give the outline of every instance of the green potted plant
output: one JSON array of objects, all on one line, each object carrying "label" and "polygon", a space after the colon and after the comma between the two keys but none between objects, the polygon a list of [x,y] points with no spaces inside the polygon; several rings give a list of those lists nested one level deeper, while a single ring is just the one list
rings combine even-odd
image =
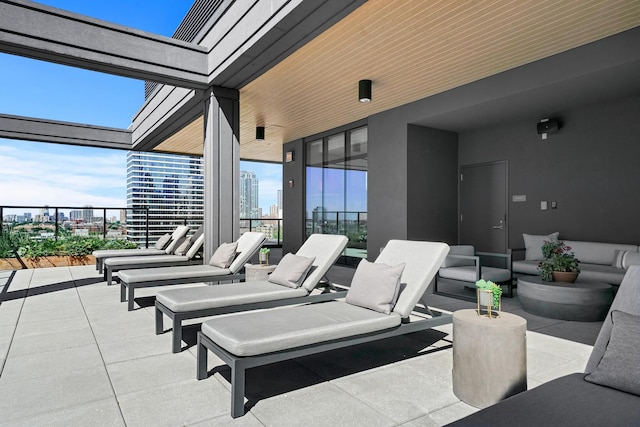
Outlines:
[{"label": "green potted plant", "polygon": [[571,250],[572,248],[566,245],[562,242],[545,241],[542,247],[542,252],[545,259],[541,261],[538,267],[543,281],[551,281],[574,282],[576,279],[580,270],[579,267],[579,261]]},{"label": "green potted plant", "polygon": [[[503,292],[502,287],[491,281],[486,281],[481,279],[477,281],[475,285],[478,290],[477,294],[478,296],[478,314],[481,314],[481,307],[486,307],[500,311],[501,309],[501,297]],[[491,317],[491,310],[488,310],[489,317]]]},{"label": "green potted plant", "polygon": [[259,254],[259,263],[268,265],[269,263],[269,257],[270,249],[265,247],[264,247],[260,249]]}]

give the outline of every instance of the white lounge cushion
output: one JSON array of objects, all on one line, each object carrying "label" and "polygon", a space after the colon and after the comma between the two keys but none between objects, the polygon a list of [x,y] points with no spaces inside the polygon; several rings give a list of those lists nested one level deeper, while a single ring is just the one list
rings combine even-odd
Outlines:
[{"label": "white lounge cushion", "polygon": [[190,260],[186,256],[170,255],[164,254],[166,255],[159,255],[122,257],[109,258],[105,259],[105,265],[112,267],[116,267],[120,268],[124,267],[137,268],[144,268],[145,265],[161,263],[174,263],[178,264],[182,262],[186,262]]},{"label": "white lounge cushion", "polygon": [[347,303],[377,311],[385,314],[389,314],[393,308],[397,300],[400,288],[400,278],[405,267],[404,263],[395,266],[391,266],[381,263],[370,263],[364,258],[359,264],[353,277],[350,288],[345,299]]},{"label": "white lounge cushion", "polygon": [[382,330],[395,327],[401,324],[401,317],[394,313],[387,315],[338,301],[261,311],[254,311],[216,317],[202,324],[202,332],[217,344],[236,356],[249,356],[268,353]]},{"label": "white lounge cushion", "polygon": [[237,240],[238,245],[236,249],[236,254],[235,258],[229,267],[232,273],[236,273],[240,271],[253,255],[262,245],[266,239],[266,234],[259,232],[245,232]]},{"label": "white lounge cushion", "polygon": [[236,241],[231,243],[222,243],[217,249],[214,253],[209,262],[209,265],[216,267],[223,268],[229,268],[234,259],[236,255],[236,251],[238,244]]},{"label": "white lounge cushion", "polygon": [[555,232],[547,235],[532,235],[523,233],[523,238],[525,246],[526,251],[525,256],[525,260],[530,261],[541,261],[545,259],[542,253],[542,247],[545,241],[556,242],[558,241],[559,232]]},{"label": "white lounge cushion", "polygon": [[190,265],[188,266],[179,266],[148,268],[141,268],[126,270],[121,270],[117,273],[122,282],[129,284],[148,283],[148,282],[185,279],[196,279],[200,278],[205,283],[207,279],[230,274],[230,270],[208,265]]},{"label": "white lounge cushion", "polygon": [[155,248],[147,248],[125,249],[102,250],[94,251],[91,254],[97,258],[120,257],[137,256],[156,255],[160,255],[165,254],[165,251],[157,249]]},{"label": "white lounge cushion", "polygon": [[294,289],[263,281],[236,283],[197,287],[174,289],[159,292],[156,296],[156,300],[174,312],[184,312],[260,302],[307,296],[307,291],[302,288]]},{"label": "white lounge cushion", "polygon": [[167,233],[162,236],[156,241],[155,248],[159,250],[165,249],[171,240],[171,234]]},{"label": "white lounge cushion", "polygon": [[311,267],[316,257],[308,257],[300,256],[288,253],[281,259],[276,268],[270,275],[268,280],[269,282],[285,286],[292,288],[296,288],[300,287]]},{"label": "white lounge cushion", "polygon": [[309,291],[314,289],[343,251],[348,242],[348,238],[343,235],[319,234],[311,234],[297,252],[296,255],[308,257],[315,257],[311,268],[301,286]]}]

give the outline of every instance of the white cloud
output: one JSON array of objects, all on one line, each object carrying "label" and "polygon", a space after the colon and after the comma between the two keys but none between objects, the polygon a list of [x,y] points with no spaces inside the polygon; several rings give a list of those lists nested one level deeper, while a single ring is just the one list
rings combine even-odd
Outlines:
[{"label": "white cloud", "polygon": [[0,170],[0,205],[57,206],[82,206],[86,205],[122,207],[126,206],[126,158],[124,152],[109,150],[87,150],[66,148],[55,151],[40,144],[23,143],[19,147],[4,145],[0,145],[0,164],[7,165]]}]

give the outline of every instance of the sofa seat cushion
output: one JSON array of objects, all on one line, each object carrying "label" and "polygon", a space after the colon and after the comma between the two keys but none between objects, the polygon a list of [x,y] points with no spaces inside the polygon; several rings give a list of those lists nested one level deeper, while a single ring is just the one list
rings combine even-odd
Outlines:
[{"label": "sofa seat cushion", "polygon": [[620,285],[627,270],[620,269],[609,265],[591,264],[581,264],[579,266],[581,271],[578,279],[602,281],[614,285]]},{"label": "sofa seat cushion", "polygon": [[122,257],[138,256],[155,255],[164,255],[166,251],[153,248],[141,248],[139,249],[123,249],[105,250],[101,250],[93,251],[91,254],[97,258]]},{"label": "sofa seat cushion", "polygon": [[639,246],[633,245],[596,242],[574,241],[564,240],[564,243],[571,248],[572,251],[581,263],[590,264],[599,264],[612,266],[616,255],[616,251],[627,250],[637,252]]},{"label": "sofa seat cushion", "polygon": [[[476,266],[462,266],[458,267],[441,268],[439,271],[439,276],[443,278],[476,283]],[[511,279],[511,273],[509,270],[491,267],[481,267],[481,279],[496,282],[503,282]]]},{"label": "sofa seat cushion", "polygon": [[250,356],[264,354],[337,339],[393,328],[401,325],[401,316],[394,312],[387,315],[338,301],[329,302],[262,311],[219,316],[202,324],[202,332],[217,344],[236,356]]},{"label": "sofa seat cushion", "polygon": [[540,261],[532,261],[521,260],[517,261],[513,261],[512,265],[512,269],[513,273],[518,273],[532,275],[539,275],[540,273],[538,269],[538,264],[539,266]]},{"label": "sofa seat cushion", "polygon": [[159,292],[156,296],[156,300],[174,312],[183,312],[231,306],[306,296],[308,292],[303,288],[294,289],[264,281],[256,281],[254,282],[222,284],[217,285],[175,289]]},{"label": "sofa seat cushion", "polygon": [[154,281],[159,281],[202,278],[205,283],[207,278],[227,275],[230,274],[230,270],[208,265],[193,265],[191,266],[161,267],[157,268],[146,268],[126,270],[120,270],[118,273],[119,278],[125,283],[130,284],[142,283]]},{"label": "sofa seat cushion", "polygon": [[504,427],[538,427],[548,425],[568,427],[601,426],[637,426],[640,419],[640,399],[635,395],[590,383],[584,380],[584,374],[576,373],[547,382],[523,393],[518,394],[448,425],[452,427],[476,427],[481,426]]},{"label": "sofa seat cushion", "polygon": [[[579,266],[581,271],[578,278],[584,280],[590,280],[601,281],[615,285],[619,285],[624,277],[626,271],[609,265],[580,263]],[[513,261],[512,267],[514,273],[530,275],[540,275],[538,268],[539,261]]]}]

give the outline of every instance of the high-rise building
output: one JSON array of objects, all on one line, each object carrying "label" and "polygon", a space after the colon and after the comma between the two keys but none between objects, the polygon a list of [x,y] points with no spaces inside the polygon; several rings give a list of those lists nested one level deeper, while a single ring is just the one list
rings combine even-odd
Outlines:
[{"label": "high-rise building", "polygon": [[127,238],[143,246],[146,238],[146,212],[144,208],[149,208],[149,241],[153,242],[160,236],[173,230],[176,225],[185,223],[194,229],[202,224],[204,196],[203,161],[201,157],[177,155],[160,153],[130,151],[127,155],[127,208]]},{"label": "high-rise building", "polygon": [[255,173],[246,171],[240,171],[240,219],[260,218],[259,203],[258,195],[259,189],[259,181],[257,178]]}]

